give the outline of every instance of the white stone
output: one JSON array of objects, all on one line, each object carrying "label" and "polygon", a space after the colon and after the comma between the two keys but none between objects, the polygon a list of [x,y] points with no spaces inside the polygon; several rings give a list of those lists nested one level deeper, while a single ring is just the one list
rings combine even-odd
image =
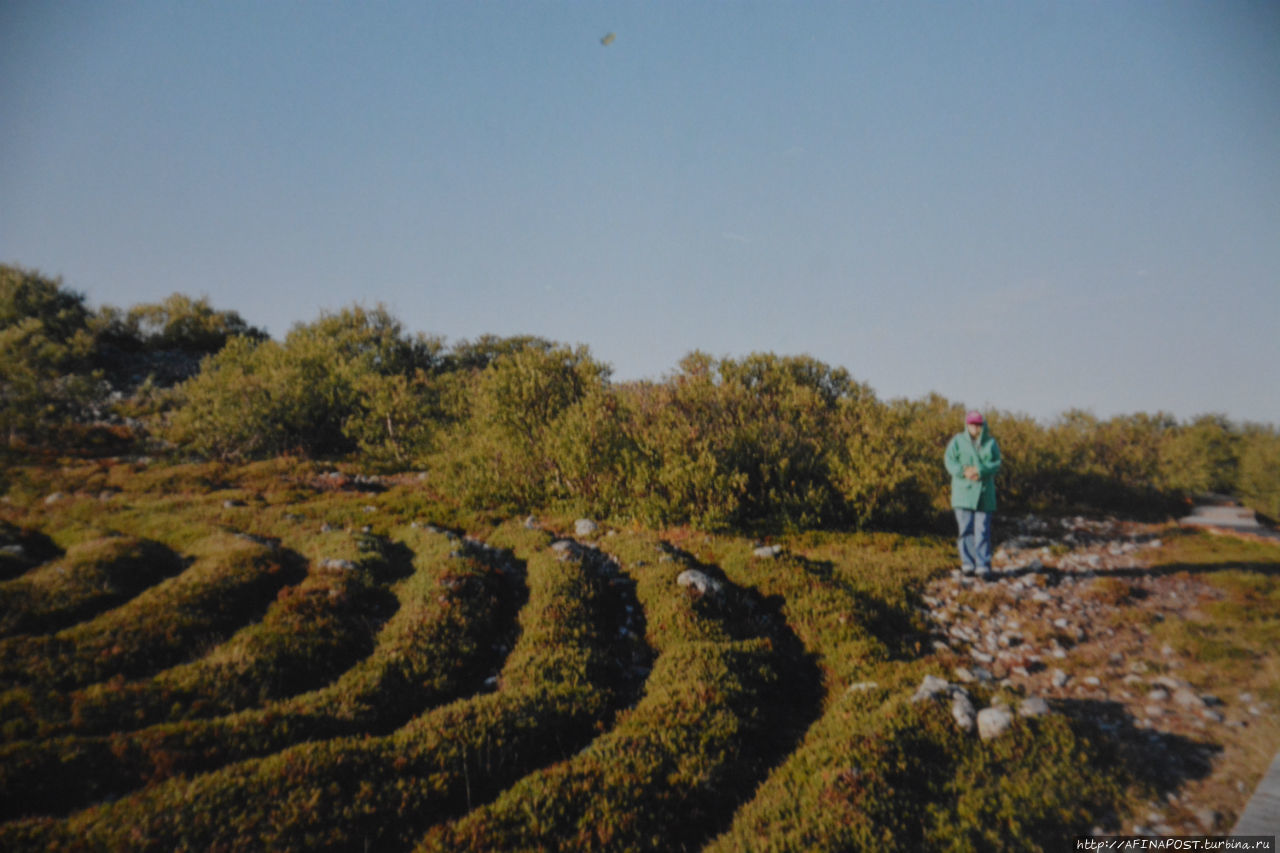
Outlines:
[{"label": "white stone", "polygon": [[1179,689],[1173,695],[1173,699],[1174,703],[1182,707],[1190,709],[1200,709],[1205,707],[1206,703],[1198,694],[1191,690],[1187,689]]},{"label": "white stone", "polygon": [[584,518],[580,518],[575,521],[575,535],[580,536],[588,536],[597,532],[598,526],[596,522],[590,519]]},{"label": "white stone", "polygon": [[720,593],[722,589],[721,583],[703,572],[695,569],[687,569],[677,577],[677,583],[682,587],[691,587],[703,595],[712,595]]},{"label": "white stone", "polygon": [[1019,715],[1024,717],[1041,716],[1050,713],[1050,708],[1047,702],[1044,698],[1037,696],[1033,696],[1025,699],[1020,703],[1018,710]]},{"label": "white stone", "polygon": [[949,692],[951,685],[947,680],[930,674],[925,676],[912,698],[912,703],[934,698]]},{"label": "white stone", "polygon": [[979,736],[984,740],[989,740],[1002,734],[1012,726],[1013,716],[1007,707],[988,707],[977,713],[977,725]]},{"label": "white stone", "polygon": [[964,694],[958,694],[953,697],[951,708],[952,717],[958,727],[965,731],[972,731],[975,725],[975,709],[970,698]]}]

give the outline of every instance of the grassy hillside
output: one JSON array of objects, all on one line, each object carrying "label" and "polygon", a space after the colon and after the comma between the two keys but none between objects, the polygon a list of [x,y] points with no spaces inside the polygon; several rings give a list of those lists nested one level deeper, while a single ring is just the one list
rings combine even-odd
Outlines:
[{"label": "grassy hillside", "polygon": [[[418,849],[781,850],[1056,849],[1079,833],[1142,826],[1198,833],[1227,829],[1280,740],[1280,547],[1122,523],[1068,522],[1002,520],[1002,580],[976,586],[953,579],[949,537],[811,531],[769,540],[676,527],[574,525],[574,516],[500,517],[475,509],[428,476],[369,476],[287,457],[247,465],[68,460],[10,468],[0,518],[5,577],[0,583],[0,844],[6,849]],[[956,722],[958,704],[1010,712],[1011,727],[990,739]],[[1032,697],[1047,698],[1047,713],[1018,713]]]}]

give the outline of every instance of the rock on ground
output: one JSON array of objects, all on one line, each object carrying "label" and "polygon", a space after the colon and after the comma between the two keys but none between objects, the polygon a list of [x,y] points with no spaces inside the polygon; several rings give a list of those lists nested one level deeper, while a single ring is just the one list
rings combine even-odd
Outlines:
[{"label": "rock on ground", "polygon": [[1007,707],[1000,706],[984,708],[977,716],[977,725],[980,738],[984,740],[989,740],[999,736],[1005,732],[1012,726],[1013,716]]},{"label": "rock on ground", "polygon": [[723,588],[721,583],[703,572],[695,569],[687,569],[676,578],[679,586],[687,588],[692,588],[702,595],[717,595],[721,593]]}]

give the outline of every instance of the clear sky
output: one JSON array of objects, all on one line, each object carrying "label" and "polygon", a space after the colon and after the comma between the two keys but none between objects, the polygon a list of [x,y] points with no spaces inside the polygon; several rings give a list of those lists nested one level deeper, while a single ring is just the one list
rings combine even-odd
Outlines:
[{"label": "clear sky", "polygon": [[217,2],[0,0],[0,261],[41,270],[102,306],[158,301],[175,290],[210,300],[281,337],[292,325],[353,303],[384,304],[411,330],[457,339],[525,333],[588,347],[622,379],[662,378],[692,349],[735,358],[756,351],[809,355],[847,370],[885,399],[938,392],[955,401],[1051,418],[1074,406],[1100,415],[1163,410],[1184,419],[1205,411],[1280,425],[1280,2],[627,2]]}]

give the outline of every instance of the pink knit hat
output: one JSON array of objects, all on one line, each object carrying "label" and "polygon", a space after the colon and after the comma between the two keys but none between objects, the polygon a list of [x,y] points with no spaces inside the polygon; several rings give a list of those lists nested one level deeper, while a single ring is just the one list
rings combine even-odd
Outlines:
[{"label": "pink knit hat", "polygon": [[983,424],[984,420],[983,416],[978,410],[972,410],[967,413],[965,420],[965,424]]}]

